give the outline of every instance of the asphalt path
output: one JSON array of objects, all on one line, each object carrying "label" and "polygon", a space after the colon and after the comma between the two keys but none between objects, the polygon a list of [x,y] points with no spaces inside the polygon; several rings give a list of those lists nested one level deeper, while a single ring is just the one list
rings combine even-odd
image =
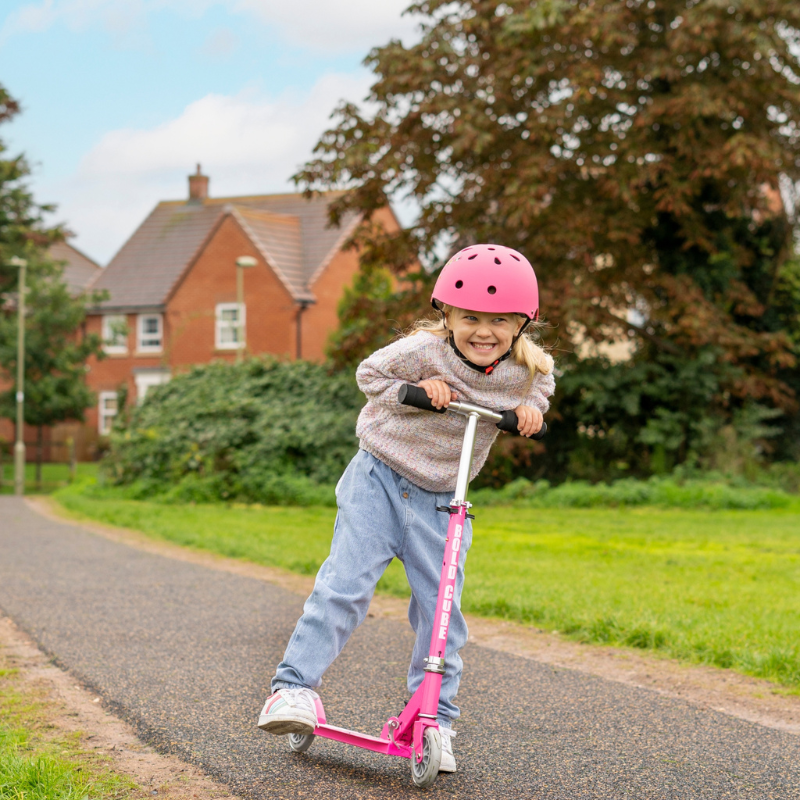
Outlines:
[{"label": "asphalt path", "polygon": [[[742,798],[785,800],[800,798],[800,737],[766,728],[639,689],[472,645],[463,650],[465,670],[459,697],[462,713],[455,745],[459,772],[439,778],[429,791],[412,787],[408,762],[318,739],[304,756],[291,753],[284,738],[262,733],[255,725],[273,671],[301,611],[303,598],[268,583],[148,553],[37,515],[18,499],[0,496],[0,607],[57,662],[100,696],[110,709],[132,724],[146,741],[195,765],[245,798],[398,798],[428,796],[538,800]],[[409,626],[393,620],[367,619],[329,671],[320,690],[330,723],[378,734],[385,718],[399,711],[405,700],[405,673],[413,642]]]}]

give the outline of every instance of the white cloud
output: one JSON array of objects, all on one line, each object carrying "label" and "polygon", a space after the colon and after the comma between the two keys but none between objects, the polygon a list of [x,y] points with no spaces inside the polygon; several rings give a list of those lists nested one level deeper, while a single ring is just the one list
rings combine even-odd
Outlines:
[{"label": "white cloud", "polygon": [[14,34],[29,32],[41,32],[57,24],[64,24],[70,31],[80,31],[99,23],[110,29],[118,32],[122,29],[133,25],[142,20],[146,13],[146,7],[151,4],[146,0],[41,0],[41,2],[28,3],[8,15],[0,33],[0,41]]},{"label": "white cloud", "polygon": [[250,91],[234,96],[209,95],[187,106],[179,116],[150,129],[125,129],[108,132],[82,160],[76,173],[66,181],[37,188],[37,195],[54,199],[59,204],[59,219],[66,219],[68,226],[78,234],[76,245],[105,264],[158,201],[187,197],[187,177],[199,161],[210,178],[210,195],[219,197],[294,190],[289,178],[312,154],[312,150],[323,130],[330,125],[329,114],[342,97],[359,102],[366,94],[372,78],[366,71],[347,75],[326,75],[307,94],[265,98]]},{"label": "white cloud", "polygon": [[207,38],[200,51],[203,56],[214,59],[224,59],[230,56],[236,51],[239,41],[235,34],[228,27],[224,27],[217,30]]},{"label": "white cloud", "polygon": [[258,0],[40,0],[23,6],[10,14],[0,30],[0,42],[15,34],[43,31],[59,23],[76,32],[98,25],[118,37],[142,28],[151,14],[168,9],[188,17],[198,17],[214,6],[224,6],[229,13],[255,17],[294,45],[327,53],[361,51],[395,38],[406,40],[413,37],[417,24],[412,17],[400,15],[412,0]]},{"label": "white cloud", "polygon": [[328,52],[366,49],[385,43],[391,38],[400,38],[405,41],[413,35],[417,24],[413,17],[400,15],[410,4],[411,0],[291,0],[233,0],[232,9],[251,12],[267,24],[277,26],[285,37],[297,45],[304,45]]}]

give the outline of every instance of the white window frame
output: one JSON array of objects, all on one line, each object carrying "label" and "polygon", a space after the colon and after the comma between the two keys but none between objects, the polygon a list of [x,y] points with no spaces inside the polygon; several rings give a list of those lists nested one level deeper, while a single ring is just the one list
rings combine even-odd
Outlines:
[{"label": "white window frame", "polygon": [[140,371],[134,370],[134,380],[136,388],[136,399],[137,405],[141,405],[144,400],[149,389],[169,382],[171,378],[170,373],[163,370],[144,370]]},{"label": "white window frame", "polygon": [[[104,352],[108,354],[128,354],[128,342],[127,319],[126,315],[122,314],[108,314],[102,316],[102,323],[101,334]],[[113,327],[125,325],[125,330],[124,334],[112,330]]]},{"label": "white window frame", "polygon": [[[160,353],[163,349],[164,328],[163,319],[163,314],[156,313],[150,314],[139,314],[137,317],[137,352],[142,353]],[[145,321],[155,319],[158,321],[158,327],[157,334],[147,334],[144,329]],[[151,340],[157,337],[159,344],[145,344],[146,339]]]},{"label": "white window frame", "polygon": [[[232,303],[217,303],[215,310],[215,348],[219,350],[235,350],[244,348],[246,341],[246,307],[244,304]],[[238,312],[235,325],[229,321],[222,318],[223,312],[234,310]],[[235,330],[233,341],[223,341],[223,331]],[[242,337],[242,341],[237,341],[240,330]]]},{"label": "white window frame", "polygon": [[[103,391],[99,393],[98,404],[98,430],[100,435],[104,436],[109,434],[113,426],[113,422],[118,413],[118,394],[114,391]],[[114,408],[113,413],[106,409],[106,401],[114,400]]]}]

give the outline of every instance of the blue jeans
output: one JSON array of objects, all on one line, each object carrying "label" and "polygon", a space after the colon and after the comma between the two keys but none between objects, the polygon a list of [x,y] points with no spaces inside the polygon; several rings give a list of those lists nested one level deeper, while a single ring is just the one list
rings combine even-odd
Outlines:
[{"label": "blue jeans", "polygon": [[[312,688],[319,687],[323,675],[339,654],[352,633],[364,620],[377,582],[394,557],[403,563],[412,593],[407,615],[416,636],[408,677],[408,689],[412,694],[422,682],[424,662],[429,650],[449,517],[448,513],[436,512],[436,506],[449,506],[453,493],[429,493],[401,477],[388,466],[363,450],[359,450],[345,471],[337,488],[338,510],[330,554],[318,572],[312,594],[308,599],[272,683],[272,690],[302,686]],[[472,528],[469,519],[464,530],[446,653],[446,672],[443,678],[438,712],[439,724],[448,728],[460,713],[454,702],[462,672],[462,661],[458,653],[467,641],[468,631],[460,606],[466,556],[472,541]]]}]

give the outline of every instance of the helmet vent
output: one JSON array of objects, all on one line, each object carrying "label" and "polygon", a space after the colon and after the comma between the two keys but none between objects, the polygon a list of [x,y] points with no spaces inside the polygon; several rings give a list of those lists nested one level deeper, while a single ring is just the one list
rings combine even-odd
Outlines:
[{"label": "helmet vent", "polygon": [[493,247],[488,247],[487,249],[491,251],[493,251],[496,249]]},{"label": "helmet vent", "polygon": [[494,295],[496,292],[497,291],[495,286],[489,286],[487,290],[489,294]]},{"label": "helmet vent", "polygon": [[494,260],[495,263],[499,265],[501,264],[501,262],[499,258],[495,257]]},{"label": "helmet vent", "polygon": [[518,257],[512,254],[508,254],[514,259],[519,262],[521,260]]},{"label": "helmet vent", "polygon": [[463,281],[459,280],[457,282],[456,280],[455,287],[458,289],[462,288],[463,284]]},{"label": "helmet vent", "polygon": [[476,258],[477,258],[478,254],[474,254],[470,256],[469,255],[468,260],[472,260]]}]

